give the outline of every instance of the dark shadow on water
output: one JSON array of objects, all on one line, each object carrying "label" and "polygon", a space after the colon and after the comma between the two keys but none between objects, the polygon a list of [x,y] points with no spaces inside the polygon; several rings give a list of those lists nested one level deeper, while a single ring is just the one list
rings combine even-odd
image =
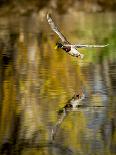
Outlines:
[{"label": "dark shadow on water", "polygon": [[49,142],[41,144],[32,144],[32,145],[24,143],[18,145],[14,145],[11,143],[7,142],[5,143],[1,146],[0,153],[2,155],[18,155],[22,154],[23,151],[29,150],[31,153],[32,149],[33,149],[37,151],[38,152],[42,150],[46,150],[47,148],[48,153],[52,154],[50,155],[54,154],[54,151],[58,153],[58,154],[71,155],[73,154],[73,151],[69,148],[56,143]]}]

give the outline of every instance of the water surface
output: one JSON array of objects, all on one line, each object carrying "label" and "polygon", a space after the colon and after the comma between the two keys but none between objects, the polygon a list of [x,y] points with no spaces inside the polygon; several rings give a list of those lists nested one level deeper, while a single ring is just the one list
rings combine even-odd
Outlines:
[{"label": "water surface", "polygon": [[[116,20],[115,22],[116,15],[111,13],[88,14],[80,13],[72,13],[60,16],[54,15],[60,28],[70,41],[75,43],[90,44],[110,44],[107,48],[85,49],[79,49],[85,56],[83,60],[72,57],[59,49],[55,51],[54,47],[59,38],[51,30],[45,18],[41,18],[40,15],[33,13],[32,15],[20,17],[1,17],[0,20],[0,137],[1,153],[12,154],[14,153],[24,155],[38,154],[45,155],[58,155],[62,154],[87,155],[112,155],[116,154],[116,102],[116,48]],[[78,108],[75,110],[70,110],[64,117],[62,113],[59,117],[58,111],[64,107],[74,94],[79,94],[77,93],[84,92],[85,97],[82,101],[82,104],[87,106],[84,108]],[[53,140],[52,133],[53,129],[57,123],[57,122],[62,119],[57,129]]]}]

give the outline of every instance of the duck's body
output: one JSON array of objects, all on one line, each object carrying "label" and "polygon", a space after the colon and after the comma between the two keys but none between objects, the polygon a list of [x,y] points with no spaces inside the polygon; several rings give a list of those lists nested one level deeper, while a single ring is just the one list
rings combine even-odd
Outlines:
[{"label": "duck's body", "polygon": [[77,49],[72,46],[73,47],[69,46],[66,46],[60,43],[57,43],[57,47],[62,49],[66,52],[72,56],[77,57],[81,56],[79,57],[83,58],[83,54],[80,54]]},{"label": "duck's body", "polygon": [[62,42],[63,43],[57,43],[57,47],[62,49],[66,52],[72,56],[77,57],[83,58],[84,56],[84,55],[80,53],[77,49],[79,48],[83,48],[86,47],[84,48],[90,47],[88,48],[100,47],[104,47],[108,45],[81,45],[77,44],[73,45],[75,44],[70,44],[70,43],[66,38],[60,31],[56,25],[55,24],[53,20],[49,14],[47,14],[47,18],[48,22],[52,29],[60,38]]},{"label": "duck's body", "polygon": [[59,114],[61,114],[63,112],[67,113],[67,112],[71,110],[75,110],[79,107],[84,105],[83,104],[81,101],[85,98],[85,96],[82,91],[81,93],[77,94],[74,95],[66,104],[63,108],[59,110]]},{"label": "duck's body", "polygon": [[81,92],[82,93],[75,95],[77,94],[74,95],[70,101],[70,105],[71,104],[73,109],[74,109],[81,105],[83,103],[79,102],[82,101],[85,97],[85,95]]}]

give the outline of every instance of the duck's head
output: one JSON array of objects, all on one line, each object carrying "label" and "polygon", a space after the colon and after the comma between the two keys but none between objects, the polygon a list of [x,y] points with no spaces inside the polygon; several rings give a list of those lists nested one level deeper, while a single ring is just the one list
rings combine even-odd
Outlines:
[{"label": "duck's head", "polygon": [[78,93],[80,94],[75,94],[72,98],[72,100],[81,100],[85,98],[85,96],[83,92]]},{"label": "duck's head", "polygon": [[56,43],[57,48],[63,48],[63,44],[59,42]]}]

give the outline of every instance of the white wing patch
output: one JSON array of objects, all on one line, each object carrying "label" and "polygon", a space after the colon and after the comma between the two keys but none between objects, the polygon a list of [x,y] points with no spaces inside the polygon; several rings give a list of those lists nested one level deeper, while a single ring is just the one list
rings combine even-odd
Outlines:
[{"label": "white wing patch", "polygon": [[91,45],[77,44],[67,44],[64,46],[69,46],[77,48],[99,48],[106,47],[110,44],[102,45]]}]

